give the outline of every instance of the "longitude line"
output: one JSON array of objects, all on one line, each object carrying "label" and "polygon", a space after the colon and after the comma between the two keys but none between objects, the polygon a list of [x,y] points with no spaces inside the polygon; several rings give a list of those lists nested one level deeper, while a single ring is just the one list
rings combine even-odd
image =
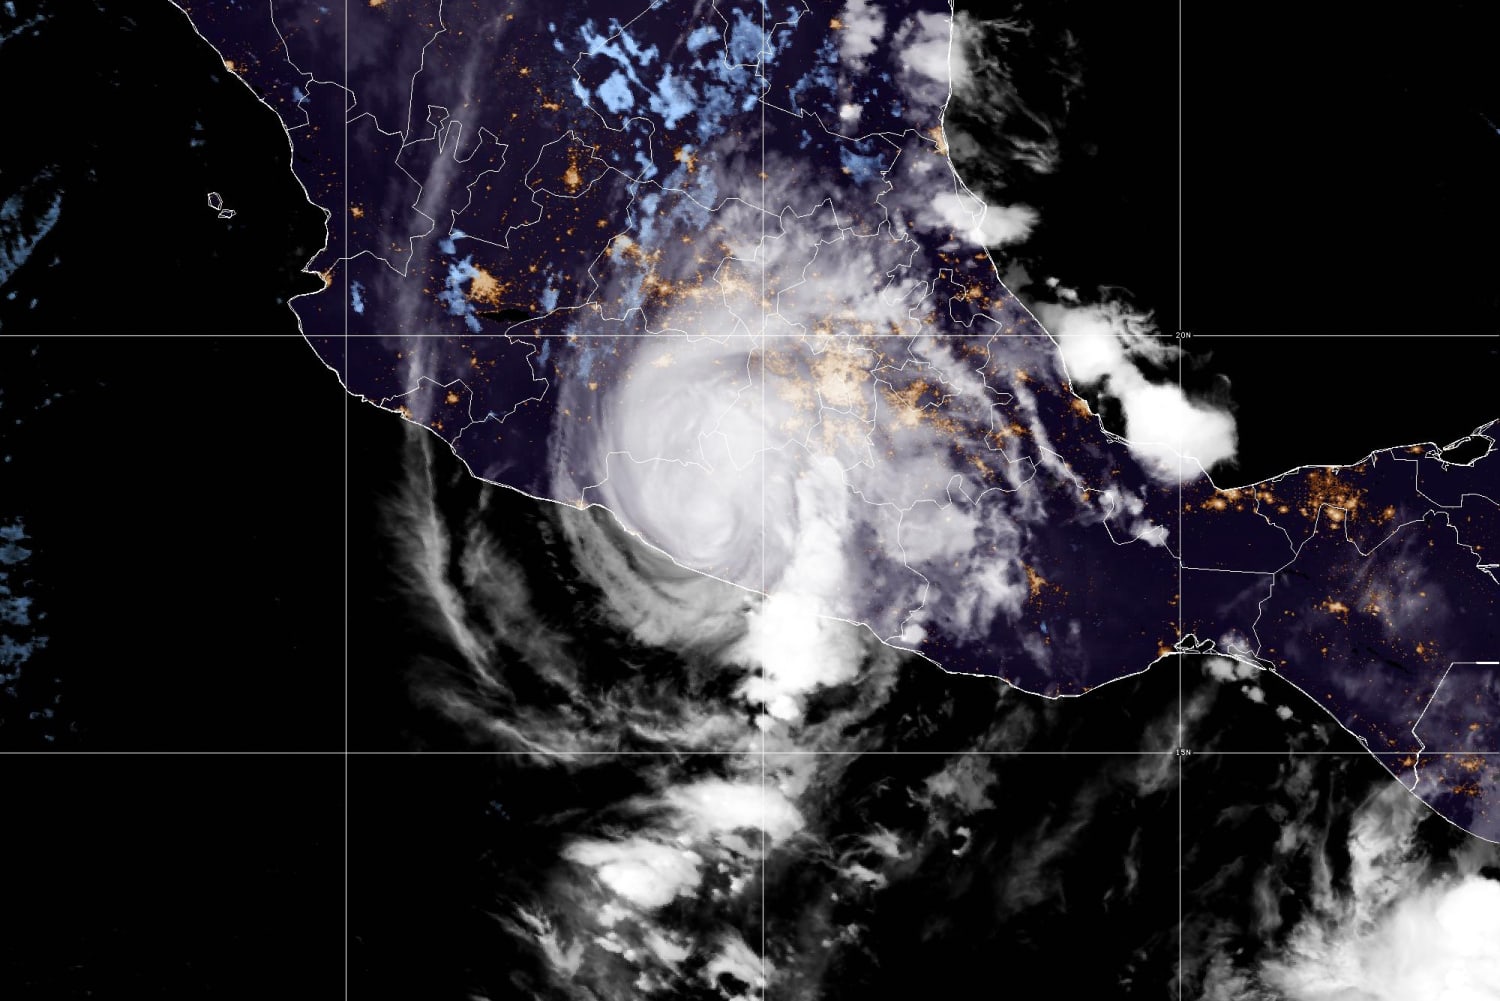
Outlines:
[{"label": "longitude line", "polygon": [[[343,298],[343,344],[342,371],[344,388],[343,453],[343,590],[342,598],[343,640],[343,874],[344,917],[343,926],[344,998],[348,1001],[351,988],[349,941],[350,898],[349,775],[350,762],[349,745],[349,410],[347,392],[349,384],[349,296],[346,289]],[[348,259],[350,213],[349,206],[348,78],[349,0],[345,0],[343,42],[344,85],[341,100],[345,106],[341,116],[343,127],[343,241],[340,251],[345,258],[342,274],[346,287],[350,279]]]},{"label": "longitude line", "polygon": [[[767,0],[760,0],[761,37],[757,62],[756,86],[760,107],[760,162],[759,171],[760,193],[760,238],[757,249],[760,260],[760,410],[761,446],[758,457],[761,467],[761,494],[760,501],[761,535],[760,570],[762,603],[767,602],[766,558],[767,550],[767,467],[765,419],[766,411],[766,241],[766,125],[764,84],[765,80],[765,58],[769,45],[766,26]],[[766,841],[767,781],[766,728],[762,724],[760,761],[761,781],[760,799],[761,813],[761,857],[760,962],[763,999],[769,996],[769,979],[767,967],[767,845]],[[762,686],[762,717],[768,716],[768,691]]]},{"label": "longitude line", "polygon": [[[1178,656],[1178,782],[1177,786],[1179,863],[1178,870],[1178,960],[1176,968],[1176,997],[1181,1000],[1184,990],[1184,943],[1185,909],[1184,884],[1185,854],[1184,834],[1185,756],[1181,753],[1185,747],[1185,723],[1183,677],[1185,658]],[[1184,25],[1182,0],[1177,1],[1177,288],[1177,331],[1184,334],[1187,330],[1183,313],[1184,209],[1183,167],[1184,163],[1183,125]],[[1178,585],[1177,589],[1178,639],[1183,637],[1185,602],[1184,573],[1185,549],[1183,529],[1182,444],[1180,440],[1177,510],[1178,522]],[[1188,341],[1184,338],[1179,340],[1178,363],[1179,396],[1183,394],[1183,357]]]}]

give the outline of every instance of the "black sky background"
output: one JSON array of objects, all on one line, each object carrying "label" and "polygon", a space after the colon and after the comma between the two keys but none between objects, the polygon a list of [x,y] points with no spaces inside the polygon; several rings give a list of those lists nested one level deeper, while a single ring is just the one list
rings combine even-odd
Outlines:
[{"label": "black sky background", "polygon": [[1268,4],[1183,7],[1183,316],[1178,328],[1204,333],[1323,335],[1500,333],[1500,187],[1500,86],[1493,71],[1493,41],[1500,30],[1500,10],[1490,3],[1438,2],[1417,9],[1343,2],[1299,4],[1279,0]]},{"label": "black sky background", "polygon": [[[25,571],[51,641],[0,700],[0,748],[15,750],[331,751],[343,747],[344,401],[335,378],[299,338],[285,299],[307,286],[297,267],[320,242],[321,213],[303,203],[278,123],[167,3],[80,3],[0,48],[6,136],[27,138],[0,144],[0,194],[47,169],[65,192],[60,222],[0,298],[0,485],[0,516],[24,519],[34,553]],[[1499,114],[1490,73],[1494,7],[1450,2],[1403,8],[1351,4],[1204,6],[1189,11],[1182,109],[1182,316],[1177,319],[1176,40],[1172,18],[1122,17],[1120,4],[1070,4],[1090,72],[1077,172],[1058,175],[1047,237],[1078,282],[1125,285],[1172,328],[1192,331],[1184,377],[1237,412],[1242,482],[1306,462],[1347,462],[1374,448],[1428,439],[1442,443],[1495,416],[1496,340],[1445,336],[1499,331]],[[244,758],[244,767],[165,757],[46,759],[31,755],[0,758],[17,816],[0,839],[6,858],[30,873],[10,888],[7,920],[38,919],[33,939],[77,947],[0,969],[0,995],[59,997],[156,983],[164,996],[332,996],[342,960],[323,936],[340,930],[341,775],[338,758]],[[409,831],[424,853],[453,848],[416,811],[449,816],[415,778],[399,780],[413,804],[380,805],[381,776],[369,769],[355,777],[364,813],[382,833],[365,842],[372,873]],[[67,66],[77,113],[60,122],[52,102],[27,98],[55,66]],[[277,979],[300,958],[320,961],[321,990],[306,994]],[[204,202],[207,190],[221,191],[237,217],[220,221]],[[402,883],[404,898],[421,904],[431,889],[418,872]],[[472,865],[459,857],[436,875],[452,878]],[[455,844],[472,853],[478,836],[466,831]]]},{"label": "black sky background", "polygon": [[1173,328],[1193,332],[1184,381],[1229,400],[1239,419],[1242,446],[1232,482],[1253,482],[1300,463],[1349,463],[1378,447],[1432,441],[1442,446],[1495,417],[1500,365],[1500,138],[1500,87],[1493,71],[1492,41],[1500,30],[1500,9],[1491,4],[1446,2],[1414,8],[1348,3],[1240,5],[1231,8],[1185,5],[1182,158],[1182,312]]},{"label": "black sky background", "polygon": [[[0,746],[141,749],[335,748],[342,745],[343,408],[334,377],[298,339],[286,298],[308,286],[297,265],[320,241],[321,214],[303,200],[276,117],[230,74],[171,4],[81,3],[4,43],[0,84],[23,95],[39,68],[66,62],[89,115],[87,127],[58,127],[45,102],[7,101],[7,133],[29,137],[0,151],[0,181],[11,187],[45,172],[64,193],[60,221],[0,298],[4,513],[24,519],[35,551],[28,570],[51,642],[0,709]],[[1446,443],[1490,417],[1500,341],[1446,336],[1497,330],[1495,233],[1500,231],[1500,138],[1490,123],[1500,119],[1483,50],[1494,15],[1486,4],[1434,3],[1417,19],[1366,5],[1320,5],[1316,12],[1246,8],[1221,21],[1191,12],[1184,25],[1182,128],[1184,376],[1191,389],[1235,410],[1241,435],[1239,466],[1220,478],[1254,480],[1304,462],[1349,462],[1373,448],[1424,440]],[[1172,17],[1125,15],[1118,5],[1067,3],[1045,9],[1078,34],[1085,84],[1070,118],[1063,169],[1038,193],[1050,208],[1036,239],[1078,283],[1117,283],[1176,328],[1176,32]],[[204,198],[219,190],[238,215],[218,220]],[[43,727],[30,713],[52,705],[68,708]]]},{"label": "black sky background", "polygon": [[0,831],[0,914],[6,942],[0,952],[0,991],[8,998],[60,1001],[89,998],[240,999],[339,997],[343,981],[342,759],[281,756],[85,756],[53,754],[5,760],[6,820]]},{"label": "black sky background", "polygon": [[[1093,300],[1101,295],[1152,313],[1162,334],[1189,333],[1180,374],[1188,393],[1235,412],[1240,435],[1237,463],[1214,474],[1221,486],[1262,480],[1299,464],[1350,463],[1380,447],[1430,441],[1445,445],[1497,416],[1493,402],[1500,365],[1500,94],[1488,45],[1500,32],[1500,7],[1452,1],[1425,5],[1419,13],[1390,4],[1184,5],[1180,28],[1175,4],[1140,6],[1074,0],[959,5],[977,21],[1015,15],[1037,26],[1003,46],[1007,76],[1032,112],[1058,125],[1059,165],[1050,174],[955,158],[961,176],[993,202],[1037,205],[1041,221],[1025,244],[1009,253],[1025,261],[1035,283],[1050,275]],[[960,126],[986,118],[986,108],[964,108],[961,95],[951,113]],[[1151,373],[1164,382],[1180,377],[1174,362]],[[1025,115],[1010,114],[1014,128],[1031,128]]]}]

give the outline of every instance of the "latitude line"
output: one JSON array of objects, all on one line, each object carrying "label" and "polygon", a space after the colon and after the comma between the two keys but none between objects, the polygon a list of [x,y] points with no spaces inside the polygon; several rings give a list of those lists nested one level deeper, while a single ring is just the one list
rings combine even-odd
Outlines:
[{"label": "latitude line", "polygon": [[[565,333],[517,332],[498,329],[479,333],[459,332],[435,332],[347,333],[347,340],[410,339],[432,339],[469,341],[505,338],[515,342],[553,340],[612,339],[629,340],[661,338],[718,343],[747,338],[743,335],[718,336],[667,331],[642,331],[620,334],[580,332]],[[205,339],[222,340],[276,338],[304,340],[312,344],[321,339],[343,339],[345,335],[313,334],[297,331],[236,332],[172,332],[152,331],[123,333],[107,330],[90,331],[51,331],[15,332],[7,336],[14,340],[184,340]],[[1442,340],[1500,340],[1500,333],[1413,332],[1409,333],[1317,332],[1296,333],[1278,332],[1240,333],[1191,333],[1181,340],[1225,339],[1254,340],[1277,339],[1358,341],[1376,339],[1419,341]],[[874,332],[844,335],[822,335],[807,333],[765,331],[765,338],[825,342],[844,340],[907,339],[957,340],[1030,339],[1057,340],[1051,333],[995,330],[982,333],[925,330],[916,332],[894,333]],[[1173,332],[1147,332],[1139,335],[1164,341],[1180,340]]]},{"label": "latitude line", "polygon": [[[143,750],[23,749],[0,750],[0,757],[350,757],[433,757],[602,758],[642,757],[663,758],[760,755],[753,746],[740,748],[665,748],[653,750],[612,750],[545,748],[522,751],[458,749],[448,750],[378,749],[268,750]],[[766,749],[766,757],[963,757],[1162,757],[1181,756],[1178,748],[1091,750],[1009,749],[955,748],[936,750],[805,749],[791,748],[779,750]],[[1406,758],[1461,757],[1500,758],[1500,750],[1436,749],[1392,751],[1350,750],[1303,750],[1287,749],[1192,749],[1189,757],[1341,757]]]}]

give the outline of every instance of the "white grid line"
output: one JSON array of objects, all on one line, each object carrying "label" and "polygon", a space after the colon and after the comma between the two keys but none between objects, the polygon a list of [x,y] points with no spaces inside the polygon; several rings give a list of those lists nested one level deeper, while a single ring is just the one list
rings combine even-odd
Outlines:
[{"label": "white grid line", "polygon": [[[343,332],[341,369],[345,392],[343,400],[343,624],[343,812],[344,816],[343,855],[344,920],[343,925],[343,969],[345,1001],[349,999],[351,987],[350,952],[350,829],[349,678],[349,632],[350,628],[349,577],[349,357],[350,265],[346,260],[339,269],[344,283],[342,298]],[[344,91],[340,98],[344,105],[341,115],[343,126],[343,241],[341,252],[348,256],[350,211],[349,174],[348,76],[349,72],[349,0],[345,0],[343,46]]]},{"label": "white grid line", "polygon": [[[766,571],[767,541],[767,447],[765,422],[767,385],[765,367],[767,322],[766,301],[766,213],[760,211],[760,238],[757,249],[760,265],[760,411],[761,447],[757,458],[761,471],[761,490],[760,505],[761,527],[760,568],[762,601],[768,605]],[[761,868],[760,893],[760,940],[761,996],[768,999],[770,981],[767,969],[767,856],[766,833],[768,810],[766,730],[762,727],[760,752],[761,788],[760,792],[761,822],[760,826]],[[759,92],[760,136],[760,205],[766,205],[766,93],[768,82],[765,73],[765,60],[770,41],[766,31],[766,13],[769,0],[760,0],[761,37],[757,60],[756,87]],[[768,716],[770,692],[763,679],[761,713]]]},{"label": "white grid line", "polygon": [[[19,332],[6,335],[11,340],[115,339],[120,340],[165,340],[212,339],[216,340],[277,338],[314,341],[321,339],[375,340],[386,339],[434,339],[468,341],[505,338],[517,341],[608,339],[628,340],[654,337],[700,341],[723,342],[726,337],[664,331],[645,331],[627,334],[587,333],[510,333],[500,330],[477,333],[348,333],[344,335],[314,335],[291,331],[174,333],[168,332],[134,332],[127,334],[102,330],[94,332]],[[1367,340],[1498,340],[1500,333],[1424,332],[1388,333],[1318,331],[1301,333],[1279,332],[1206,333],[1191,332],[1186,340],[1227,339],[1252,340],[1278,339]],[[931,338],[937,340],[981,339],[985,340],[1030,338],[1056,340],[1050,333],[1007,332],[995,331],[984,333],[923,331],[914,333],[861,333],[857,335],[823,335],[766,331],[765,338],[809,341],[853,339],[910,339]],[[1158,332],[1141,334],[1167,341],[1180,340],[1175,332]],[[740,334],[727,339],[744,339]]]},{"label": "white grid line", "polygon": [[[349,763],[352,757],[420,756],[535,757],[673,757],[689,755],[744,755],[745,749],[620,751],[376,750],[357,751],[350,748],[349,692],[350,670],[350,443],[348,406],[343,413],[343,664],[342,749],[334,751],[0,751],[0,756],[45,755],[50,757],[135,756],[341,756],[343,764],[344,995],[350,994],[349,913],[350,843]],[[1178,660],[1178,749],[1093,751],[1063,750],[768,750],[765,730],[760,735],[762,797],[761,854],[761,979],[769,987],[766,965],[768,914],[766,907],[767,852],[765,827],[767,760],[770,755],[847,757],[992,756],[1127,757],[1170,755],[1178,757],[1179,904],[1177,994],[1182,997],[1184,970],[1183,956],[1185,843],[1183,829],[1185,758],[1179,751],[1186,737],[1182,664]],[[348,387],[350,339],[417,338],[479,340],[504,337],[516,341],[561,337],[571,339],[661,337],[710,341],[702,336],[661,332],[580,335],[483,333],[479,334],[350,334],[349,297],[344,293],[341,374]],[[1183,309],[1184,210],[1183,191],[1183,4],[1178,0],[1178,121],[1177,330],[1186,331]],[[1500,339],[1500,333],[1345,333],[1323,331],[1302,333],[1192,333],[1192,339],[1322,338],[1327,339]],[[1414,752],[1360,750],[1194,750],[1194,756],[1357,757],[1404,757]],[[817,340],[804,334],[775,334],[767,331],[765,221],[762,215],[760,241],[761,303],[760,346],[761,406],[764,411],[766,392],[764,344],[771,339]],[[761,595],[767,594],[767,472],[764,464],[765,432],[762,427],[761,472]],[[133,338],[307,339],[300,333],[131,334]],[[881,338],[995,339],[1009,337],[1051,337],[1044,333],[939,333],[873,334]],[[343,251],[349,248],[349,179],[348,118],[344,115]],[[766,4],[761,4],[762,49],[756,67],[757,87],[767,82],[764,61],[770,40],[766,32]],[[1500,756],[1500,751],[1424,749],[1423,756]],[[766,142],[765,106],[761,101],[761,203],[765,204]],[[35,339],[119,337],[114,333],[52,333],[25,334]],[[1178,557],[1178,635],[1184,628],[1183,561]],[[344,91],[348,92],[348,8],[344,12]],[[1182,543],[1182,487],[1178,483],[1179,551]],[[1183,358],[1179,353],[1177,378],[1180,392],[1184,384]],[[349,283],[347,260],[340,260],[343,282]],[[767,695],[762,694],[762,714],[768,710]]]},{"label": "white grid line", "polygon": [[[0,757],[349,757],[455,757],[580,758],[743,756],[762,753],[752,749],[581,750],[541,748],[527,751],[402,749],[372,750],[114,750],[0,750]],[[1158,749],[1072,750],[955,748],[943,750],[879,750],[859,749],[837,750],[766,750],[766,757],[926,757],[930,756],[1013,757],[1180,757],[1177,748]],[[1418,751],[1318,750],[1212,750],[1194,749],[1191,757],[1310,757],[1401,758],[1418,755]],[[1500,750],[1490,751],[1463,749],[1427,749],[1420,751],[1421,757],[1500,757]]]},{"label": "white grid line", "polygon": [[[1183,133],[1184,20],[1182,0],[1177,1],[1177,310],[1177,331],[1187,334],[1183,307],[1184,218]],[[1183,998],[1185,902],[1184,787],[1186,758],[1180,752],[1177,760],[1178,781],[1177,785],[1179,869],[1178,874],[1178,955],[1175,996],[1179,1001]],[[1177,598],[1178,638],[1183,636],[1185,598],[1183,562],[1185,551],[1183,528],[1182,443],[1179,438],[1179,468],[1177,510],[1178,524],[1177,550],[1178,577]],[[1184,657],[1177,658],[1178,685],[1178,743],[1179,753],[1185,746],[1185,719],[1183,681]],[[1183,362],[1187,341],[1185,336],[1178,350],[1178,395],[1183,395]]]}]

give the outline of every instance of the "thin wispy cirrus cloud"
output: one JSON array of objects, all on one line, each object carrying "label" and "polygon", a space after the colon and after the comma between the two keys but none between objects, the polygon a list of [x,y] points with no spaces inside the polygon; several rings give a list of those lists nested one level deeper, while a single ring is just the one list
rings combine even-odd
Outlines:
[{"label": "thin wispy cirrus cloud", "polygon": [[[1152,383],[1136,364],[1136,358],[1159,364],[1174,356],[1180,349],[1159,336],[1149,318],[1113,304],[1071,306],[1057,303],[1042,303],[1035,312],[1058,343],[1071,380],[1079,387],[1097,387],[1121,403],[1125,424],[1123,433],[1150,470],[1163,479],[1195,479],[1205,470],[1235,457],[1238,433],[1232,415],[1188,398],[1178,385]],[[1197,460],[1183,464],[1181,458]]]},{"label": "thin wispy cirrus cloud", "polygon": [[[1426,852],[1418,825],[1427,813],[1401,786],[1391,784],[1362,805],[1355,814],[1342,850],[1348,857],[1347,884],[1318,879],[1309,889],[1308,914],[1290,929],[1278,929],[1280,921],[1276,907],[1267,908],[1264,929],[1281,942],[1252,969],[1231,970],[1223,961],[1216,963],[1206,982],[1203,1001],[1250,1001],[1267,997],[1267,991],[1290,1001],[1500,1001],[1500,883],[1478,871],[1490,855],[1477,840],[1459,849],[1454,858],[1438,863]],[[1295,823],[1285,839],[1289,844],[1316,837],[1316,832],[1295,830]]]},{"label": "thin wispy cirrus cloud", "polygon": [[[1094,388],[1118,401],[1126,423],[1121,432],[1151,473],[1163,481],[1190,480],[1236,456],[1237,432],[1233,416],[1225,410],[1187,396],[1177,384],[1152,382],[1136,360],[1159,365],[1175,357],[1181,348],[1161,335],[1153,316],[1112,300],[1088,303],[1060,281],[1048,282],[1057,300],[1029,303],[1032,311],[1058,343],[1075,388]],[[1027,204],[990,204],[967,188],[938,196],[930,209],[943,224],[966,233],[990,250],[1021,247],[1045,221],[1044,213]],[[953,57],[945,67],[951,66],[954,94],[970,101],[1026,109],[1025,95],[985,93],[989,89],[1013,87],[1008,78],[982,76],[980,69],[991,55],[983,50],[986,38],[1027,35],[1026,26],[1014,19],[980,20],[962,13],[953,19]],[[1045,173],[1058,168],[1059,154],[1055,129],[1051,149],[1024,161],[1032,170]],[[983,146],[982,138],[959,134],[964,144]]]},{"label": "thin wispy cirrus cloud", "polygon": [[1406,1001],[1418,997],[1433,1001],[1497,1001],[1500,997],[1500,883],[1474,874],[1406,892],[1385,907],[1361,911],[1362,901],[1356,899],[1349,911],[1336,917],[1324,917],[1298,929],[1285,956],[1268,965],[1263,977],[1293,1001]]}]

